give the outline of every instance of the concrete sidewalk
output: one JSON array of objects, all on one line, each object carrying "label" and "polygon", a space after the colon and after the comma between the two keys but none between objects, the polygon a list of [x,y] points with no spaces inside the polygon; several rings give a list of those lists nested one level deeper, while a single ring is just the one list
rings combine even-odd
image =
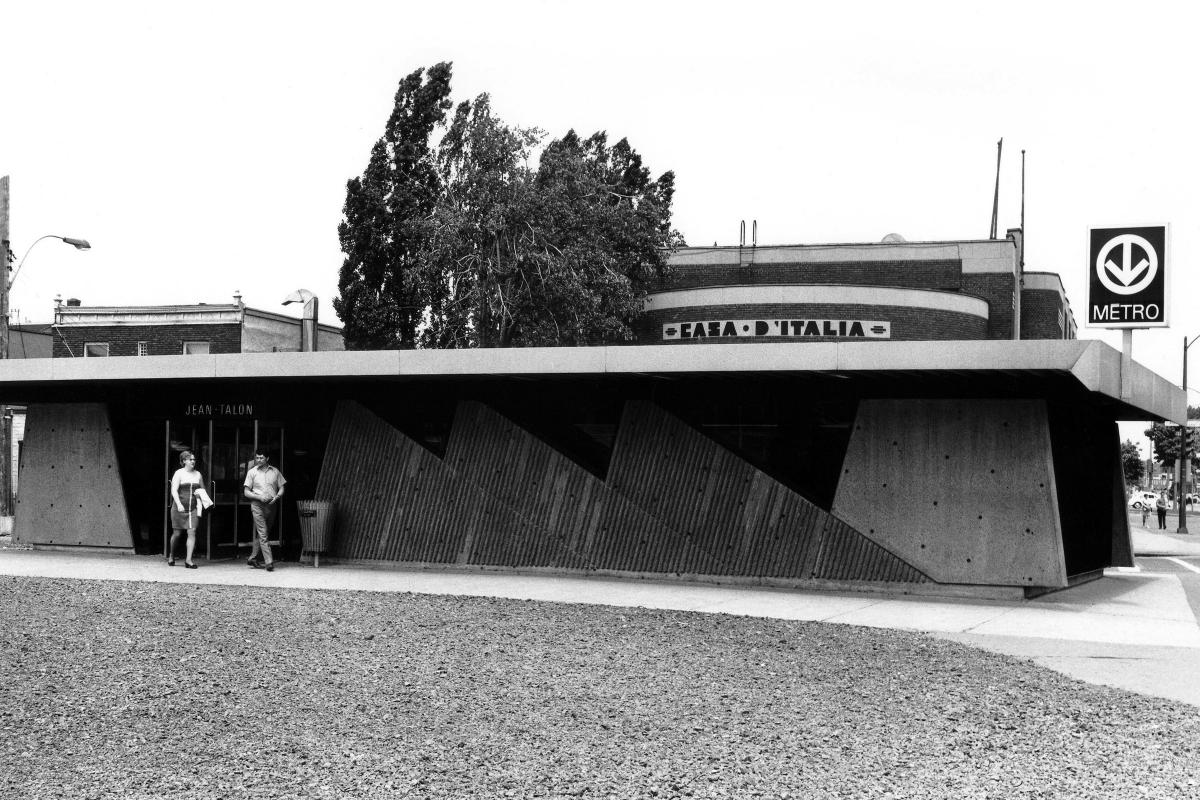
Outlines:
[{"label": "concrete sidewalk", "polygon": [[1167,530],[1153,529],[1139,525],[1131,517],[1130,526],[1133,549],[1136,556],[1200,556],[1200,520],[1188,522],[1189,534],[1176,534],[1177,520],[1169,521]]},{"label": "concrete sidewalk", "polygon": [[1079,679],[1200,705],[1200,689],[1193,677],[1200,668],[1200,629],[1177,576],[1144,574],[1136,570],[1110,570],[1103,579],[1031,600],[990,600],[817,591],[491,571],[416,570],[350,565],[305,566],[283,563],[272,573],[249,569],[241,562],[201,563],[197,571],[167,566],[159,557],[0,549],[0,575],[227,585],[499,597],[550,602],[579,603],[720,613],[921,631],[1037,662]]}]

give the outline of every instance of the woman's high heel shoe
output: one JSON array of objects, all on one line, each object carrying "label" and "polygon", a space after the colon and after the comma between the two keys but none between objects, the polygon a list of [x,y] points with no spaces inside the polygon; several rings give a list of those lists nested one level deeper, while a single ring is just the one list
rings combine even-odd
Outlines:
[{"label": "woman's high heel shoe", "polygon": [[190,569],[197,569],[197,565],[193,563],[185,563],[185,568]]},{"label": "woman's high heel shoe", "polygon": [[174,558],[170,558],[168,561],[168,566],[175,566],[175,562],[176,563]]}]

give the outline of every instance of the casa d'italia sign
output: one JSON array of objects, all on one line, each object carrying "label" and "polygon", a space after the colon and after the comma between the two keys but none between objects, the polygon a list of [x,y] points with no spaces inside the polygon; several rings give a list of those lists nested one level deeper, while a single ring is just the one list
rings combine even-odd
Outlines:
[{"label": "casa d'italia sign", "polygon": [[1088,325],[1092,327],[1113,328],[1147,328],[1168,326],[1167,311],[1167,238],[1168,227],[1160,226],[1089,229],[1088,268]]},{"label": "casa d'italia sign", "polygon": [[812,319],[776,320],[730,320],[677,321],[663,324],[662,340],[741,338],[804,338],[819,337],[861,339],[890,339],[890,321]]}]

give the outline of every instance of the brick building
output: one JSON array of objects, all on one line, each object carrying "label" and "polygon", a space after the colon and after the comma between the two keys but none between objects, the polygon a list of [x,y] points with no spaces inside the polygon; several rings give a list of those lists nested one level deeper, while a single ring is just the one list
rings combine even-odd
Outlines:
[{"label": "brick building", "polygon": [[[296,352],[301,350],[302,320],[292,317],[246,306],[236,294],[233,303],[165,306],[84,306],[76,299],[56,306],[53,327],[53,358],[121,356],[187,355],[276,352]],[[345,350],[341,327],[318,324],[317,350]]]},{"label": "brick building", "polygon": [[894,234],[875,244],[852,244],[684,248],[671,255],[672,275],[646,299],[646,312],[635,326],[639,343],[671,343],[873,339],[894,340],[1075,339],[1077,327],[1059,276],[1022,270],[1021,231],[1012,230],[1005,239],[938,242],[906,242]]}]

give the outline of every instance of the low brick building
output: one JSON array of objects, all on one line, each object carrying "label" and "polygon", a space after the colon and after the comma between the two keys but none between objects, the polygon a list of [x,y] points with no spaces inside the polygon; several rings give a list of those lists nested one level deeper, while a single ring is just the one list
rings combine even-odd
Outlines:
[{"label": "low brick building", "polygon": [[[53,358],[123,356],[188,355],[301,351],[301,319],[246,306],[236,294],[233,303],[160,306],[84,306],[75,299],[56,306],[53,327]],[[318,324],[317,350],[345,350],[341,327]]]},{"label": "low brick building", "polygon": [[1012,230],[1005,239],[938,242],[907,242],[894,235],[877,244],[850,244],[684,248],[671,255],[671,275],[646,298],[645,313],[635,325],[639,344],[807,340],[832,341],[863,339],[898,340],[1075,339],[1077,327],[1060,279],[1056,274],[1023,271],[1021,231]]}]

